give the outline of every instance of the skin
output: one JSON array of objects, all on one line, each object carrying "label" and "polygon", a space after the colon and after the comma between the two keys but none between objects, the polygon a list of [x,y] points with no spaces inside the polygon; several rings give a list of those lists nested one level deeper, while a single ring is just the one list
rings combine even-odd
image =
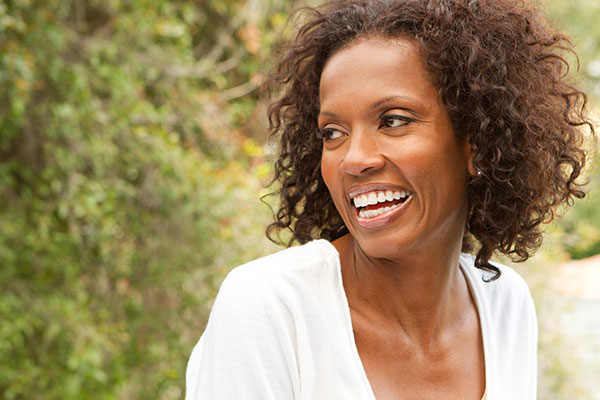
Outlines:
[{"label": "skin", "polygon": [[[350,233],[332,243],[339,250],[345,291],[348,298],[357,348],[367,375],[377,399],[481,399],[485,389],[485,366],[480,324],[476,307],[458,263],[467,212],[467,178],[469,170],[473,171],[471,150],[467,138],[459,139],[453,130],[446,111],[426,70],[417,45],[412,41],[401,39],[366,38],[353,43],[336,52],[326,64],[320,80],[320,112],[318,124],[325,137],[321,163],[322,175],[334,202]],[[350,198],[350,193],[374,187],[372,185],[408,190],[412,194],[401,210],[375,224],[360,220]]]}]

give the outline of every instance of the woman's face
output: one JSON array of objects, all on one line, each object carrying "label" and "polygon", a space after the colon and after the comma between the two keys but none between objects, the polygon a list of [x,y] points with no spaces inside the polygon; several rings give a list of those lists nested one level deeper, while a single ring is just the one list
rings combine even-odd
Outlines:
[{"label": "woman's face", "polygon": [[426,253],[461,246],[467,210],[466,176],[470,149],[468,140],[458,140],[454,133],[446,111],[425,69],[417,46],[413,41],[374,38],[361,40],[335,53],[324,67],[320,83],[320,110],[318,125],[324,136],[321,167],[322,175],[337,209],[353,237],[368,256],[380,258],[393,258],[417,252]]}]

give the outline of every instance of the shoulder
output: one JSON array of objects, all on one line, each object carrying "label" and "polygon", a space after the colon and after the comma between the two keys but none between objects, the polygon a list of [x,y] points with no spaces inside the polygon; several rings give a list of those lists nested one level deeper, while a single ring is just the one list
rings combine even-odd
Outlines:
[{"label": "shoulder", "polygon": [[511,267],[498,263],[492,262],[492,264],[498,268],[501,274],[496,280],[489,280],[493,276],[488,272],[479,269],[474,266],[474,256],[463,254],[461,257],[461,264],[468,277],[473,290],[478,297],[489,307],[489,311],[497,316],[510,317],[531,317],[535,318],[535,309],[528,285],[521,275]]},{"label": "shoulder", "polygon": [[333,246],[328,242],[324,240],[316,240],[300,246],[292,247],[288,248],[267,256],[249,262],[233,269],[231,274],[240,275],[247,275],[258,276],[262,278],[266,278],[288,273],[293,273],[298,269],[303,270],[317,268],[322,265],[330,262],[337,257],[337,253]]},{"label": "shoulder", "polygon": [[326,240],[317,240],[301,246],[289,248],[236,267],[230,272],[221,285],[211,312],[207,329],[221,320],[229,321],[233,319],[255,324],[266,318],[272,319],[279,312],[281,318],[288,320],[305,308],[307,301],[312,298],[321,298],[324,287],[331,288],[337,273],[338,256],[334,247]]},{"label": "shoulder", "polygon": [[487,384],[490,396],[501,398],[535,398],[537,377],[537,351],[538,329],[535,307],[526,281],[513,268],[497,263],[492,263],[500,270],[501,276],[490,282],[491,274],[474,267],[474,257],[469,255],[461,255],[461,266],[467,277],[474,298],[478,308],[486,356],[486,371],[489,367],[489,376],[494,377]]},{"label": "shoulder", "polygon": [[527,283],[520,274],[511,267],[495,262],[490,263],[499,269],[500,275],[497,279],[491,280],[493,274],[489,272],[476,268],[474,264],[475,256],[468,254],[461,254],[460,261],[463,270],[474,283],[486,288],[492,292],[509,292],[515,295],[529,296],[529,289]]},{"label": "shoulder", "polygon": [[187,372],[187,399],[234,399],[247,398],[274,399],[295,398],[299,386],[297,366],[298,360],[296,338],[298,334],[297,324],[317,308],[317,301],[324,299],[319,286],[322,275],[335,270],[337,253],[331,244],[325,241],[315,241],[302,246],[290,248],[234,268],[223,281],[212,308],[206,328],[189,361]]},{"label": "shoulder", "polygon": [[338,256],[336,251],[330,243],[324,240],[318,240],[300,246],[292,247],[258,259],[234,268],[228,275],[224,281],[219,292],[219,297],[232,292],[247,294],[258,291],[265,295],[283,286],[308,284],[312,281],[320,279],[321,275],[334,272],[337,265]]}]

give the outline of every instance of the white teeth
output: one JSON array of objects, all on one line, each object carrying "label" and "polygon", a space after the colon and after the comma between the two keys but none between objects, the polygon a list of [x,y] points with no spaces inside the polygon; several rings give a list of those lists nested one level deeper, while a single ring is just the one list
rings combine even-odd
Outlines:
[{"label": "white teeth", "polygon": [[357,208],[367,206],[369,203],[368,196],[367,194],[363,194],[354,198],[354,203]]},{"label": "white teeth", "polygon": [[360,196],[361,202],[361,207],[364,207],[368,205],[368,198],[367,194],[364,194]]},{"label": "white teeth", "polygon": [[402,204],[397,204],[389,206],[384,206],[374,210],[365,210],[363,207],[389,201],[397,200],[408,197],[411,193],[408,191],[397,191],[387,190],[385,191],[375,191],[358,195],[352,199],[355,207],[360,208],[359,213],[359,217],[364,218],[373,218],[390,211],[400,206]]},{"label": "white teeth", "polygon": [[368,205],[373,205],[378,203],[378,197],[376,193],[374,192],[372,192],[368,194]]},{"label": "white teeth", "polygon": [[354,207],[359,208],[365,207],[368,205],[373,205],[378,203],[382,203],[388,201],[398,200],[409,196],[411,192],[405,191],[397,191],[388,190],[384,191],[375,191],[359,195],[353,198]]},{"label": "white teeth", "polygon": [[356,196],[353,200],[355,207],[358,208],[363,207],[367,205],[367,199],[366,195],[358,195],[360,196]]},{"label": "white teeth", "polygon": [[362,218],[373,218],[390,211],[402,205],[400,204],[396,204],[389,207],[384,207],[377,209],[373,210],[369,210],[361,209],[359,212],[359,217]]}]

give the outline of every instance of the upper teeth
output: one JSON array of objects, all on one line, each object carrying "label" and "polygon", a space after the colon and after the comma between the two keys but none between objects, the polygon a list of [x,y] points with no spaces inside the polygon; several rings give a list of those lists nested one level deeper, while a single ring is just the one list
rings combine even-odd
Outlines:
[{"label": "upper teeth", "polygon": [[353,198],[354,205],[358,208],[360,207],[364,207],[368,205],[373,205],[378,203],[387,201],[398,200],[409,196],[410,192],[406,191],[397,191],[387,190],[385,191],[375,191],[361,194]]}]

